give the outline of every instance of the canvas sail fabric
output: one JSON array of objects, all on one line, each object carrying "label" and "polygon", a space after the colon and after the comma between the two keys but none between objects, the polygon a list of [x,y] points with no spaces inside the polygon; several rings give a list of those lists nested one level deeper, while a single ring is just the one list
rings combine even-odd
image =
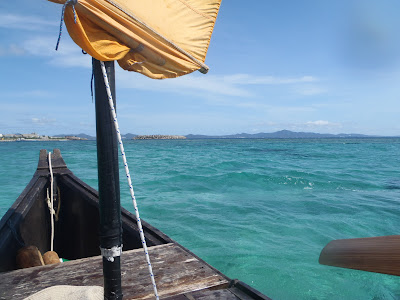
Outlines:
[{"label": "canvas sail fabric", "polygon": [[[196,70],[205,72],[209,69],[204,63],[211,36],[219,9],[221,0],[78,0],[74,6],[76,15],[71,4],[67,5],[65,11],[65,24],[72,39],[86,52],[96,59],[103,61],[117,60],[120,66],[125,70],[138,72],[155,79],[173,78],[190,73]],[[50,0],[48,1],[64,4],[67,0]]]}]

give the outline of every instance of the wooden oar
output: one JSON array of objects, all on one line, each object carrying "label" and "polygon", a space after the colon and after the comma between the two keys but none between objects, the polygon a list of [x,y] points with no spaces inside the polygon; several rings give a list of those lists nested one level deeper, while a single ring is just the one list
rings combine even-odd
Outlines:
[{"label": "wooden oar", "polygon": [[327,244],[320,254],[319,262],[320,264],[366,271],[400,276],[400,235],[395,235],[391,236],[385,236],[365,238],[350,239],[334,240]]}]

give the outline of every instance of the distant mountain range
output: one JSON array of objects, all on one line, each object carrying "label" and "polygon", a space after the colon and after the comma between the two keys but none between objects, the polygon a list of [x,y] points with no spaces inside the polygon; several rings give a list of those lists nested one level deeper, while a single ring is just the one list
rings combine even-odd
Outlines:
[{"label": "distant mountain range", "polygon": [[[384,137],[382,136],[371,135],[355,134],[324,134],[309,132],[295,132],[287,130],[282,130],[277,132],[269,133],[261,133],[251,134],[245,133],[229,135],[214,136],[206,135],[196,135],[192,134],[186,135],[186,139],[293,139],[316,138],[373,138]],[[91,140],[95,140],[96,138],[92,136],[85,134],[70,134],[56,135],[59,136],[74,136]],[[129,133],[122,135],[122,139],[132,139],[138,135]]]},{"label": "distant mountain range", "polygon": [[229,135],[219,136],[194,135],[187,135],[186,137],[189,139],[215,138],[232,139],[244,139],[248,138],[255,139],[268,139],[266,138],[275,139],[283,139],[288,138],[286,139],[307,138],[360,138],[377,137],[379,136],[374,136],[359,134],[324,134],[308,132],[294,132],[287,130],[276,131],[278,132],[268,133],[263,133],[249,134],[245,133]]}]

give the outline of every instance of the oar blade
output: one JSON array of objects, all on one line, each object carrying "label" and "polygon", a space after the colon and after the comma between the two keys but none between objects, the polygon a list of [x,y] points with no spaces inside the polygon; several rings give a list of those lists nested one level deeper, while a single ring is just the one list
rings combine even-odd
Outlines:
[{"label": "oar blade", "polygon": [[320,254],[319,263],[325,265],[359,270],[400,276],[400,235],[394,235],[392,236],[386,236],[365,238],[334,240],[327,244]]}]

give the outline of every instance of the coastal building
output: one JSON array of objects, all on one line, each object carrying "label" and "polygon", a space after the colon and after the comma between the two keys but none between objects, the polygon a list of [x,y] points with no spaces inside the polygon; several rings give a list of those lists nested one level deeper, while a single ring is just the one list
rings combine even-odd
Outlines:
[{"label": "coastal building", "polygon": [[39,135],[35,133],[30,133],[32,134],[22,134],[22,138],[29,139],[37,139],[41,137]]},{"label": "coastal building", "polygon": [[33,133],[29,134],[0,134],[0,141],[25,141],[23,140],[30,141],[39,141],[37,140],[44,141],[48,141],[63,140],[61,141],[70,140],[87,140],[86,138],[82,138],[74,136],[73,136],[51,137],[46,135],[40,135],[36,133]]}]

